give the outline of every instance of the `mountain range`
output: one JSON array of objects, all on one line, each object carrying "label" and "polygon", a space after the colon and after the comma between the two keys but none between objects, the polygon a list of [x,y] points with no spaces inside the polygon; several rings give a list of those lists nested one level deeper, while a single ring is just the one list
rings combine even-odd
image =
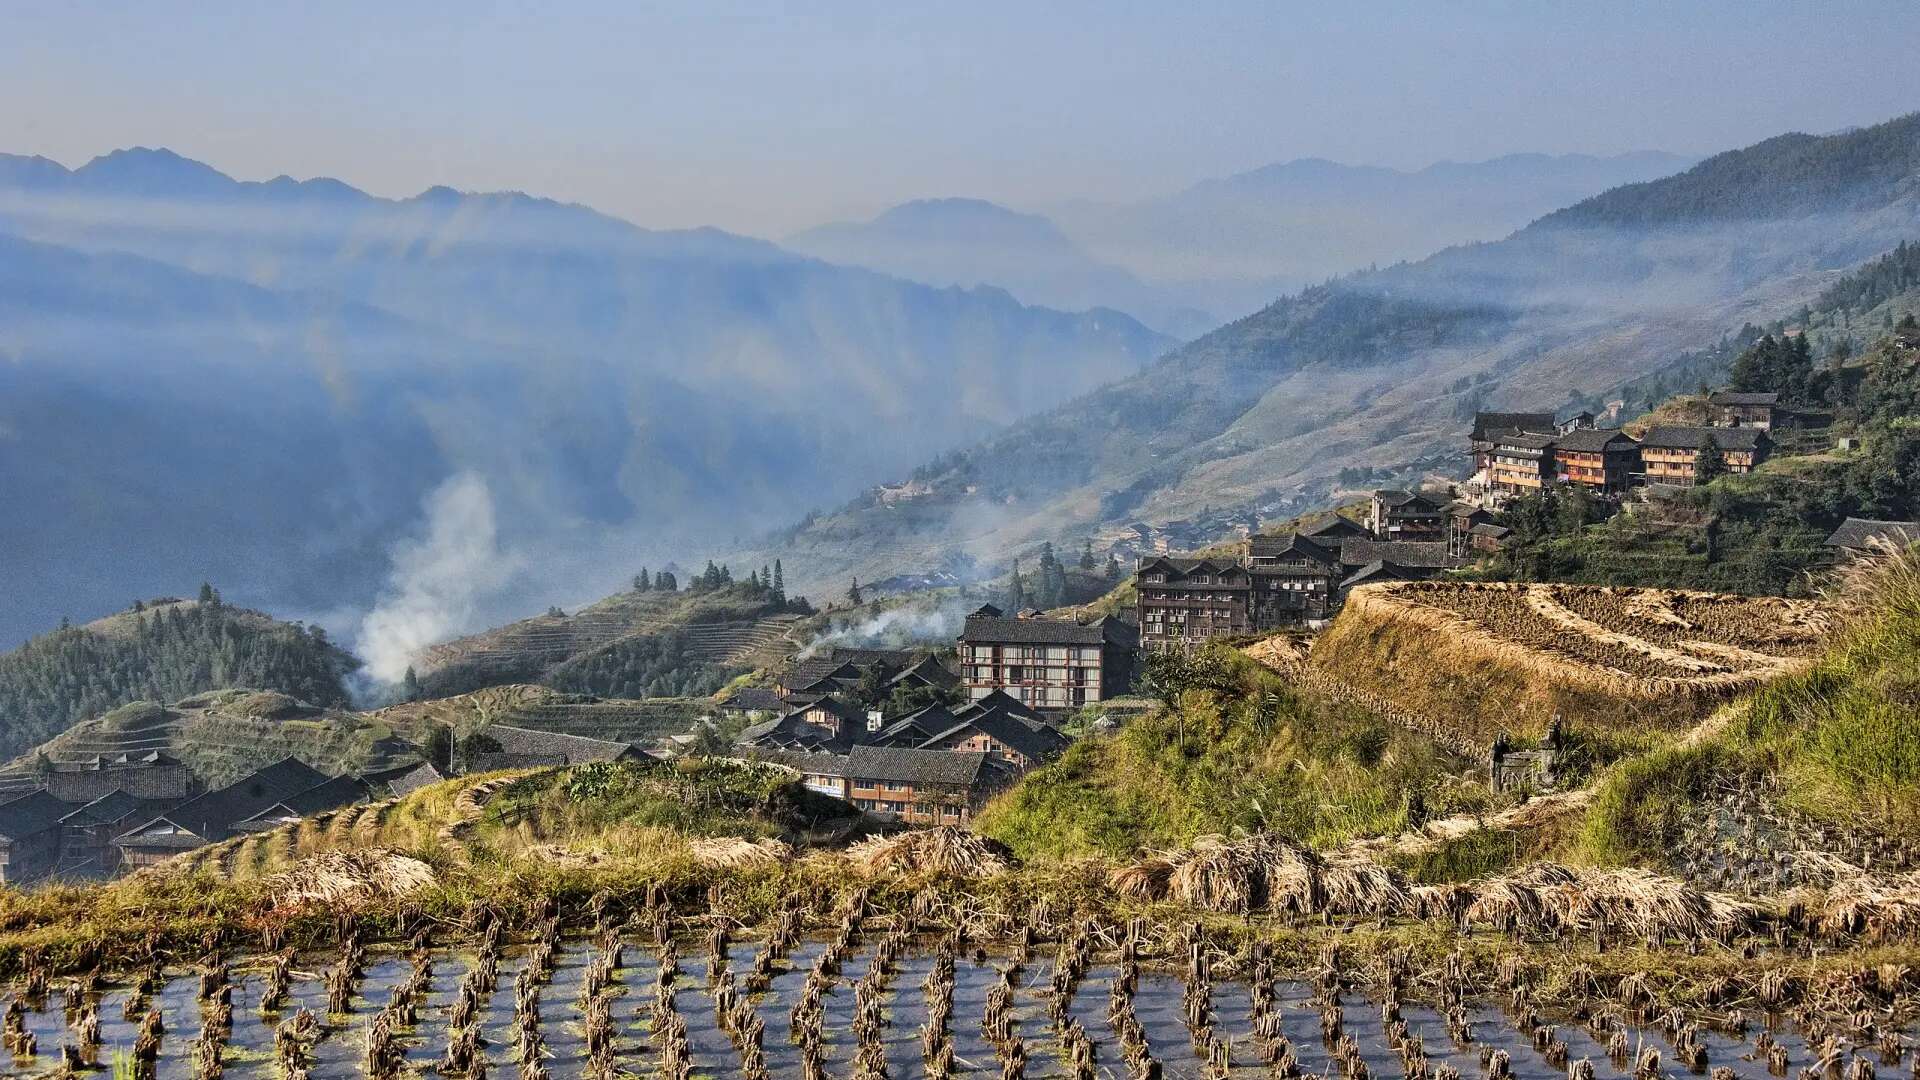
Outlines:
[{"label": "mountain range", "polygon": [[915,472],[917,498],[909,502],[860,499],[768,539],[739,562],[780,557],[805,589],[990,562],[985,570],[1004,573],[1006,555],[1031,554],[1042,541],[1138,553],[1160,543],[1196,545],[1241,526],[1331,504],[1366,487],[1460,471],[1466,431],[1476,409],[1546,410],[1600,404],[1615,390],[1742,326],[1789,316],[1841,272],[1920,234],[1920,114],[1831,136],[1786,135],[1708,158],[1679,175],[1618,187],[1551,213],[1500,241],[1452,247],[1419,261],[1363,272],[1299,291],[1189,343],[1138,373],[1015,425]]},{"label": "mountain range", "polygon": [[6,489],[0,543],[10,565],[30,568],[0,611],[0,644],[164,587],[217,579],[238,601],[338,623],[386,598],[399,608],[379,626],[410,641],[482,615],[482,589],[507,612],[588,579],[611,585],[637,569],[848,497],[908,460],[931,456],[1138,369],[1172,342],[1116,310],[1065,312],[1021,304],[1000,288],[938,288],[820,261],[718,230],[650,231],[578,206],[513,194],[467,194],[436,187],[410,199],[378,199],[334,180],[243,182],[165,150],[128,149],[71,170],[42,158],[0,157],[0,474]]},{"label": "mountain range", "polygon": [[1183,341],[1264,306],[1282,294],[1353,270],[1420,257],[1452,244],[1501,238],[1537,217],[1613,187],[1672,175],[1694,160],[1656,151],[1612,156],[1518,154],[1477,162],[1445,162],[1412,171],[1303,158],[1201,183],[1168,195],[1127,203],[1071,202],[1026,212],[966,197],[918,200],[891,208],[868,222],[834,222],[787,237],[784,246],[838,263],[857,265],[935,285],[992,283],[1027,302],[1070,309],[1104,305],[1122,310]]}]

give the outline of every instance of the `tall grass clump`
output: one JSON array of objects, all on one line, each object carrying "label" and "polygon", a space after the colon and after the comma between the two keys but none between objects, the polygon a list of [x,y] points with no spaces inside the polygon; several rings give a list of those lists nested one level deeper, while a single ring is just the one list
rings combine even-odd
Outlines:
[{"label": "tall grass clump", "polygon": [[1832,821],[1898,831],[1920,827],[1920,545],[1902,547],[1880,542],[1873,550],[1838,567],[1826,589],[1827,600],[1841,613],[1842,623],[1830,649],[1809,671],[1782,680],[1758,692],[1737,734],[1786,780],[1789,800],[1807,812]]},{"label": "tall grass clump", "polygon": [[1578,837],[1579,852],[1586,861],[1605,866],[1626,866],[1651,861],[1662,862],[1679,829],[1694,815],[1713,777],[1734,763],[1724,747],[1709,745],[1677,746],[1656,750],[1614,766],[1600,781]]}]

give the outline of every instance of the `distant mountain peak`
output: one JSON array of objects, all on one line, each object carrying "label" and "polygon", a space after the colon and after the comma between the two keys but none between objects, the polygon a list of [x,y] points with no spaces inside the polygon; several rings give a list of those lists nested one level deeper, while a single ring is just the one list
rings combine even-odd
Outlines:
[{"label": "distant mountain peak", "polygon": [[84,183],[111,185],[131,193],[167,196],[191,195],[227,191],[238,183],[233,178],[206,164],[183,156],[169,149],[138,146],[111,151],[93,159],[73,172]]}]

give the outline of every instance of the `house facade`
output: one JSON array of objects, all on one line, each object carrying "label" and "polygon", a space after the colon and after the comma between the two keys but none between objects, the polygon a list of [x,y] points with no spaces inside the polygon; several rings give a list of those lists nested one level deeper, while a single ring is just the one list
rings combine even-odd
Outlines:
[{"label": "house facade", "polygon": [[1712,394],[1707,401],[1714,412],[1715,425],[1723,427],[1750,427],[1769,431],[1775,426],[1779,405],[1779,393],[1764,393],[1724,391]]},{"label": "house facade", "polygon": [[1772,444],[1765,430],[1751,427],[1729,428],[1686,426],[1661,426],[1649,429],[1639,442],[1643,477],[1646,483],[1692,486],[1697,482],[1701,449],[1710,443],[1718,448],[1728,473],[1748,473],[1764,461]]},{"label": "house facade", "polygon": [[1218,637],[1249,633],[1254,629],[1250,596],[1253,585],[1250,570],[1232,559],[1200,559],[1159,556],[1142,563],[1136,570],[1136,603],[1141,644],[1146,650],[1194,644]]},{"label": "house facade", "polygon": [[1554,480],[1559,483],[1579,485],[1598,493],[1613,496],[1624,494],[1633,484],[1634,477],[1641,467],[1641,444],[1617,429],[1589,429],[1576,430],[1556,437],[1551,446]]},{"label": "house facade", "polygon": [[1507,495],[1520,495],[1539,492],[1551,483],[1555,474],[1552,451],[1555,436],[1516,432],[1512,432],[1501,436],[1495,441],[1490,452],[1487,473],[1487,485],[1494,492]]},{"label": "house facade", "polygon": [[1369,529],[1374,539],[1418,541],[1439,540],[1446,536],[1446,500],[1415,491],[1387,489],[1374,491],[1370,501]]},{"label": "house facade", "polygon": [[1034,616],[1008,616],[988,604],[967,617],[958,644],[962,682],[969,700],[980,700],[998,691],[1033,709],[1050,711],[1075,709],[1125,694],[1131,683],[1133,656],[1139,642],[1138,632],[1123,622],[1107,617],[1088,623]]},{"label": "house facade", "polygon": [[1553,413],[1515,412],[1481,412],[1476,414],[1469,440],[1474,472],[1482,472],[1490,468],[1495,447],[1503,438],[1520,434],[1550,435],[1556,431]]}]

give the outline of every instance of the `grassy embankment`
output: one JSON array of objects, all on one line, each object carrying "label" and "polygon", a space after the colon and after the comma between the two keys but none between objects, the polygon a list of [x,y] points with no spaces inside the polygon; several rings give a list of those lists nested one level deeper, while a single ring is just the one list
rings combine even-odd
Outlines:
[{"label": "grassy embankment", "polygon": [[1075,743],[1061,759],[1034,772],[987,808],[975,828],[1007,844],[1024,860],[1056,862],[1091,856],[1122,857],[1146,848],[1176,846],[1204,834],[1276,831],[1319,845],[1405,828],[1430,816],[1484,806],[1484,789],[1459,779],[1468,765],[1424,739],[1369,714],[1305,695],[1238,653],[1216,646],[1205,654],[1216,667],[1207,684],[1183,690],[1171,705],[1132,721],[1116,732],[1090,736]]}]

